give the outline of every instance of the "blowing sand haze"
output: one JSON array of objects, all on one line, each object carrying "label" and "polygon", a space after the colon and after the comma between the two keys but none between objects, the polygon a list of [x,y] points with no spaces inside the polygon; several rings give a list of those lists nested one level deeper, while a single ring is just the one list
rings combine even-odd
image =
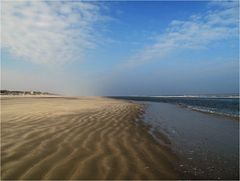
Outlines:
[{"label": "blowing sand haze", "polygon": [[2,121],[1,125],[2,149],[1,161],[2,165],[1,170],[3,180],[27,179],[34,180],[50,180],[90,179],[94,180],[99,179],[173,179],[177,177],[171,162],[176,158],[167,148],[156,143],[147,132],[147,127],[137,121],[142,111],[142,106],[129,102],[104,98],[80,98],[60,97],[14,98],[10,97],[6,98],[2,97],[2,110],[1,115]]}]

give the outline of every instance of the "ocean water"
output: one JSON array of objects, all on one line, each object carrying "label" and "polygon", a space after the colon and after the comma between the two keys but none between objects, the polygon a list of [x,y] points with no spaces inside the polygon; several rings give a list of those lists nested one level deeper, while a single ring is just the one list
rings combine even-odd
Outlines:
[{"label": "ocean water", "polygon": [[113,97],[115,98],[131,100],[138,101],[142,101],[159,102],[176,104],[182,106],[186,107],[193,110],[210,113],[215,114],[228,116],[233,117],[239,117],[239,96],[231,95],[226,96],[226,95],[219,96],[219,95],[214,95],[209,96],[165,96],[145,97],[141,96],[137,97],[138,96],[133,96]]},{"label": "ocean water", "polygon": [[175,152],[179,159],[176,164],[176,168],[181,174],[181,179],[225,179],[230,180],[239,178],[239,122],[229,117],[223,116],[213,116],[210,114],[206,114],[177,106],[173,104],[158,102],[141,102],[146,104],[146,108],[143,120],[150,128],[149,133],[161,144],[163,144],[169,147]]},{"label": "ocean water", "polygon": [[[234,118],[239,118],[239,96],[227,96],[191,96],[137,97],[111,97],[117,99],[122,99],[135,101],[139,101],[146,106],[145,112],[143,115],[143,122],[149,126],[149,133],[161,144],[165,145],[175,152],[179,159],[175,164],[176,168],[181,174],[181,179],[215,179],[224,179],[228,180],[239,179],[239,122]],[[211,114],[205,114],[201,112],[206,112]],[[213,116],[216,114],[221,116]]]}]

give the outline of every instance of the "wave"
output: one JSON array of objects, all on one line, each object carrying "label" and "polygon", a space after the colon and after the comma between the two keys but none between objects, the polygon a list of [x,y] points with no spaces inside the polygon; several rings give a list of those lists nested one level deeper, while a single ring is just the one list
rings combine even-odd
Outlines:
[{"label": "wave", "polygon": [[239,118],[240,116],[236,114],[232,113],[221,112],[217,110],[206,107],[202,107],[192,106],[187,105],[179,104],[180,106],[187,107],[187,108],[192,110],[201,112],[205,113],[214,114],[222,116],[225,116],[235,118]]},{"label": "wave", "polygon": [[227,96],[211,95],[212,96],[206,95],[177,95],[175,96],[148,96],[151,97],[155,98],[153,97],[160,98],[213,98],[226,99],[230,98],[231,99],[239,99],[240,97],[239,95],[231,95]]}]

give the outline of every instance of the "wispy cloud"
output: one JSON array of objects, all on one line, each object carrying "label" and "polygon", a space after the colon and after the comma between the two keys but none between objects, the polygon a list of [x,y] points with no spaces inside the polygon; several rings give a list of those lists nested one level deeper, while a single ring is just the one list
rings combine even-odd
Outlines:
[{"label": "wispy cloud", "polygon": [[2,17],[1,21],[2,37],[2,46],[8,49],[12,54],[34,63],[41,64],[57,64],[72,61],[82,61],[83,59],[85,50],[87,49],[96,47],[98,39],[97,33],[94,30],[97,23],[107,18],[101,15],[102,10],[100,6],[96,3],[76,1],[78,2],[48,1],[2,1]]},{"label": "wispy cloud", "polygon": [[209,45],[214,42],[227,39],[238,36],[238,26],[239,22],[238,17],[238,1],[230,2],[223,2],[219,1],[209,3],[209,9],[206,13],[193,15],[187,20],[184,21],[180,20],[173,20],[169,25],[165,33],[155,37],[155,43],[140,50],[134,55],[130,58],[125,66],[130,67],[145,63],[151,60],[160,59],[170,54],[183,49],[203,49],[208,48]]}]

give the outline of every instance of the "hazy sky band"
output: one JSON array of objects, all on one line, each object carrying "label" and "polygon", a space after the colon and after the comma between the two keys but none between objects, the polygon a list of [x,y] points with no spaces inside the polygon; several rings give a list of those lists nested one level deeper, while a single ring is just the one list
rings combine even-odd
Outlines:
[{"label": "hazy sky band", "polygon": [[1,20],[2,36],[1,48],[2,52],[1,71],[1,89],[39,90],[78,95],[154,95],[169,94],[230,93],[238,92],[239,83],[238,76],[239,67],[238,62],[238,40],[239,6],[238,1],[204,2],[195,1],[189,2],[85,2],[62,2],[28,1],[16,2],[2,1],[2,16]]}]

